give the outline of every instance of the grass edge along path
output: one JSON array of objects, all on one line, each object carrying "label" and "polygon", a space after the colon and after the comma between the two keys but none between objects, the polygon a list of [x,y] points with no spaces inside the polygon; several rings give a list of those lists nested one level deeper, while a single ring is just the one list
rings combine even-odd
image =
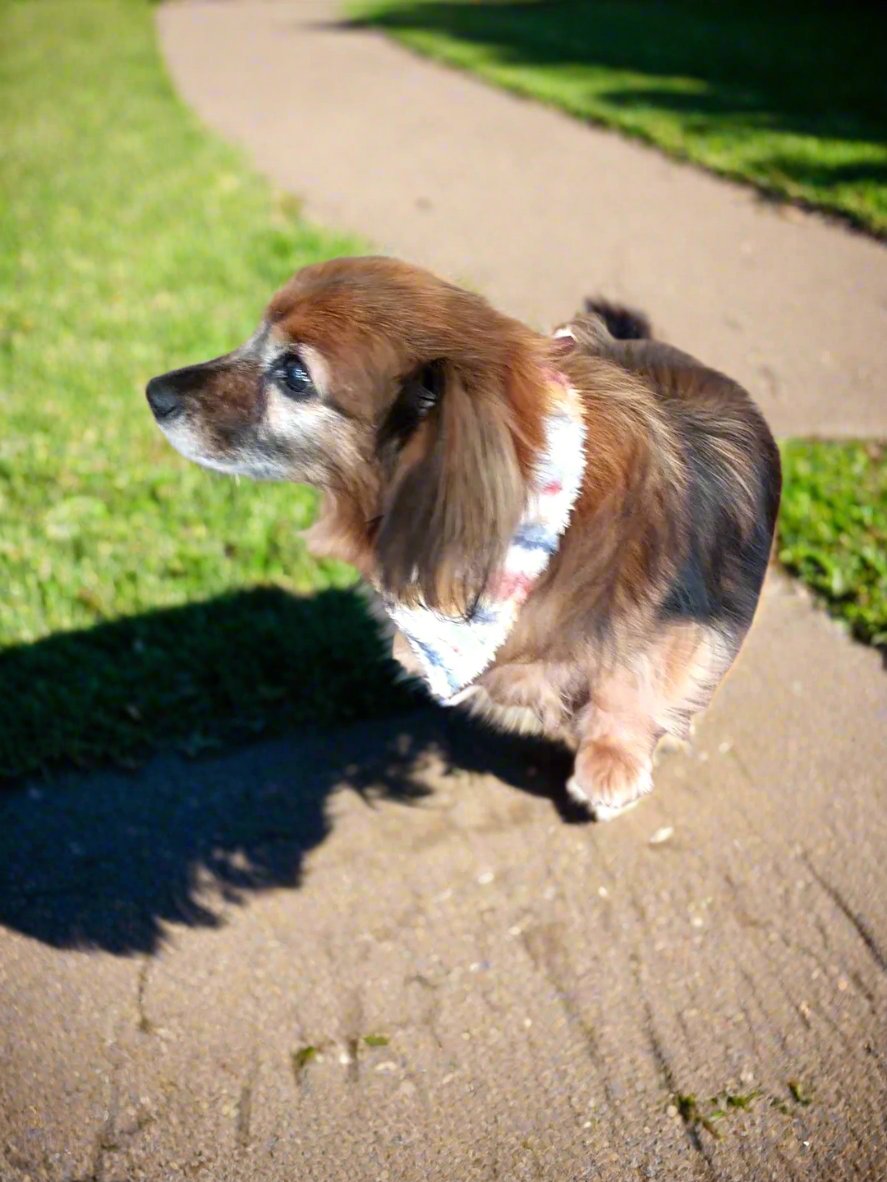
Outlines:
[{"label": "grass edge along path", "polygon": [[469,0],[350,0],[346,9],[353,22],[377,28],[418,53],[472,73],[500,87],[654,146],[668,155],[754,187],[763,194],[836,216],[876,236],[887,237],[887,151],[882,78],[887,67],[887,18],[874,6],[787,3],[781,7],[759,0],[706,5],[700,0],[672,0],[667,5],[643,0],[600,0],[593,5],[567,0],[478,3]]},{"label": "grass edge along path", "polygon": [[780,443],[784,481],[777,547],[779,562],[814,591],[832,615],[846,623],[853,637],[887,650],[887,443],[870,441],[831,441],[794,439]]}]

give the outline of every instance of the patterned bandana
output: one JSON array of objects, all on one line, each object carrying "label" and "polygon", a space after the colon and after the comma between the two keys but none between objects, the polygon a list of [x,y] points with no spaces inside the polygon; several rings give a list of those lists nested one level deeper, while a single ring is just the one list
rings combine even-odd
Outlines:
[{"label": "patterned bandana", "polygon": [[585,466],[584,442],[585,432],[578,395],[561,374],[550,376],[552,410],[545,420],[545,446],[538,459],[523,514],[511,540],[500,572],[492,581],[469,618],[448,617],[423,606],[406,606],[388,598],[382,599],[390,618],[410,643],[433,695],[444,704],[455,705],[470,692],[472,682],[488,667],[514,626],[519,610],[557,550],[580,489]]}]

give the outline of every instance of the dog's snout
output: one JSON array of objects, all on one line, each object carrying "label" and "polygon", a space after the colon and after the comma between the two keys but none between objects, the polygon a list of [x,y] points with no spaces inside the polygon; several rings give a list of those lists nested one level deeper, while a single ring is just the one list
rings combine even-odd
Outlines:
[{"label": "dog's snout", "polygon": [[146,396],[153,413],[158,420],[166,419],[175,414],[181,407],[180,396],[174,387],[167,381],[166,376],[161,376],[150,379],[146,389]]}]

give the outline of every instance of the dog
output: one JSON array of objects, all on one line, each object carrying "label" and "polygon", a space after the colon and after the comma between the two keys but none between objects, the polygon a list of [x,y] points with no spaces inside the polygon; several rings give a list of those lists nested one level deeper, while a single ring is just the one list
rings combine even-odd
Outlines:
[{"label": "dog", "polygon": [[538,733],[568,744],[576,756],[567,789],[597,820],[616,816],[651,790],[654,749],[664,735],[684,739],[733,661],[753,618],[771,551],[781,487],[779,453],[761,413],[741,386],[677,349],[653,339],[642,315],[595,302],[548,337],[493,309],[483,298],[391,257],[341,258],[303,268],[274,296],[256,333],[233,353],[152,378],[146,396],[160,429],[183,455],[214,470],[262,479],[307,482],[322,492],[318,518],[306,537],[313,553],[352,563],[376,593],[393,630],[393,652],[409,674],[422,675],[443,701],[459,702],[501,728]]}]

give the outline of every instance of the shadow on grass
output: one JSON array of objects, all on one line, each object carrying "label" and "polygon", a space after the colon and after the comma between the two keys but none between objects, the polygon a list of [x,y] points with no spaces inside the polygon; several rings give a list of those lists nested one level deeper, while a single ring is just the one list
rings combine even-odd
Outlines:
[{"label": "shadow on grass", "polygon": [[[328,835],[327,797],[344,783],[368,799],[378,795],[410,803],[429,791],[415,768],[422,755],[435,748],[449,766],[492,773],[528,792],[552,797],[565,819],[578,819],[564,795],[567,753],[546,744],[506,739],[478,729],[453,712],[418,705],[418,695],[397,686],[357,594],[329,591],[304,601],[277,591],[252,591],[214,602],[167,611],[50,639],[3,656],[4,711],[12,733],[47,754],[43,730],[53,735],[56,754],[67,744],[81,753],[127,755],[127,737],[141,754],[160,742],[164,721],[171,736],[200,735],[203,744],[301,721],[286,737],[250,743],[195,760],[167,750],[136,770],[65,771],[51,780],[33,779],[0,793],[0,923],[57,947],[100,948],[117,954],[150,953],[159,946],[166,923],[213,927],[222,922],[218,902],[239,903],[254,891],[299,884],[303,858]],[[151,738],[130,730],[132,705],[148,720]]]},{"label": "shadow on grass", "polygon": [[0,782],[64,764],[136,766],[154,750],[177,747],[189,756],[302,723],[334,724],[405,709],[416,699],[394,680],[395,664],[385,653],[359,594],[353,590],[329,590],[301,598],[275,587],[260,587],[207,601],[146,613],[0,652]]},{"label": "shadow on grass", "polygon": [[613,118],[626,129],[643,135],[644,120],[626,122],[632,111],[679,116],[685,129],[706,136],[754,140],[754,163],[750,178],[762,185],[782,177],[791,184],[814,186],[827,200],[830,189],[852,181],[887,184],[887,163],[862,161],[859,171],[844,158],[831,165],[814,151],[785,157],[785,141],[768,143],[767,134],[776,133],[873,145],[884,142],[883,76],[887,65],[887,18],[883,9],[864,3],[841,5],[795,0],[779,5],[757,0],[712,5],[699,0],[600,0],[594,3],[548,0],[460,3],[406,1],[381,4],[363,23],[406,35],[441,35],[491,66],[536,68],[554,93],[558,85],[568,107],[585,106],[590,117]]}]

